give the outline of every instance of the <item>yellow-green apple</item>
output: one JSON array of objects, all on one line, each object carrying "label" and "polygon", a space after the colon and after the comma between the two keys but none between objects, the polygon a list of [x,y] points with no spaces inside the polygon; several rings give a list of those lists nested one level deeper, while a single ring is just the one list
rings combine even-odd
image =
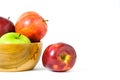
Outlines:
[{"label": "yellow-green apple", "polygon": [[45,35],[47,31],[47,25],[45,20],[37,13],[32,11],[28,11],[28,12],[23,13],[18,19],[15,25],[15,31],[18,33],[20,33],[26,36],[33,42],[39,42]]},{"label": "yellow-green apple", "polygon": [[0,17],[0,37],[4,34],[8,32],[14,32],[15,30],[15,28],[13,22],[8,19],[4,18],[5,17]]},{"label": "yellow-green apple", "polygon": [[7,33],[5,33],[5,34],[1,36],[0,40],[0,44],[18,44],[27,43],[31,43],[30,39],[27,37],[19,33],[11,32]]},{"label": "yellow-green apple", "polygon": [[74,48],[70,45],[62,42],[58,42],[60,43],[55,43],[48,46],[43,53],[42,60],[42,62],[43,66],[53,71],[58,72],[62,72],[70,70],[74,65],[76,61],[76,52]]}]

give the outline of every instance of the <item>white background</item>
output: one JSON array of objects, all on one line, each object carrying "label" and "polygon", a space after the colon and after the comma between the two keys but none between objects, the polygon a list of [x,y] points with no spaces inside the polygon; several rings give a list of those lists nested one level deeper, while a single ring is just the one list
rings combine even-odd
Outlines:
[{"label": "white background", "polygon": [[120,1],[118,0],[1,0],[0,3],[0,16],[7,17],[11,17],[10,19],[15,23],[19,16],[23,13],[27,11],[35,11],[37,12],[46,19],[49,20],[48,25],[48,31],[45,37],[42,39],[43,43],[43,51],[50,44],[58,42],[65,42],[71,45],[76,49],[77,55],[77,60],[75,65],[70,71],[62,73],[51,72],[43,67],[40,59],[39,63],[37,64],[34,70],[22,72],[0,72],[0,79],[3,80],[120,80]]}]

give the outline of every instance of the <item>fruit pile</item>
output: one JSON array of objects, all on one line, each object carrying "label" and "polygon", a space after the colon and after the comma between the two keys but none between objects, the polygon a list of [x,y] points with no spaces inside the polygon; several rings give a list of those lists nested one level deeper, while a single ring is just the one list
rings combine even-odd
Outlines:
[{"label": "fruit pile", "polygon": [[[42,38],[46,35],[47,31],[47,25],[46,20],[43,19],[42,16],[41,16],[37,13],[33,11],[29,11],[24,13],[18,18],[18,19],[15,25],[14,25],[12,21],[9,20],[9,18],[7,19],[3,17],[0,17],[0,44],[20,44],[33,43],[40,42]],[[70,70],[74,65],[76,60],[76,53],[74,48],[70,45],[62,42],[57,42],[59,43],[55,43],[48,46],[43,53],[42,58],[42,60],[43,66],[53,71],[62,72]]]},{"label": "fruit pile", "polygon": [[21,15],[18,19],[15,25],[8,19],[6,19],[2,17],[0,17],[0,34],[1,38],[0,39],[0,43],[25,43],[36,42],[40,42],[40,41],[45,35],[47,31],[47,25],[45,20],[39,15],[37,14],[39,13],[34,12],[30,11],[32,12],[26,12]]}]

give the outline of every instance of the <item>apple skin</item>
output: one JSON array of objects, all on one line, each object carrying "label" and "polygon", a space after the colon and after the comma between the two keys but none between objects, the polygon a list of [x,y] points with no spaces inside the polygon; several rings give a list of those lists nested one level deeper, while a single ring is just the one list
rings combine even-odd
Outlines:
[{"label": "apple skin", "polygon": [[11,32],[7,33],[5,33],[5,34],[1,36],[0,40],[0,44],[25,44],[23,43],[27,44],[25,43],[31,43],[30,39],[27,37],[19,33]]},{"label": "apple skin", "polygon": [[12,21],[10,21],[10,20],[3,17],[0,17],[0,37],[4,34],[8,32],[15,32],[15,27]]},{"label": "apple skin", "polygon": [[15,25],[15,31],[22,34],[26,36],[33,42],[39,42],[45,35],[47,31],[47,25],[45,20],[37,13],[32,11],[28,11],[28,12],[23,13],[18,19]]},{"label": "apple skin", "polygon": [[42,58],[42,62],[43,66],[53,71],[58,72],[64,72],[70,70],[74,65],[76,61],[76,57],[77,57],[75,49],[70,45],[62,42],[57,43],[53,44],[52,44],[47,47],[43,53]]}]

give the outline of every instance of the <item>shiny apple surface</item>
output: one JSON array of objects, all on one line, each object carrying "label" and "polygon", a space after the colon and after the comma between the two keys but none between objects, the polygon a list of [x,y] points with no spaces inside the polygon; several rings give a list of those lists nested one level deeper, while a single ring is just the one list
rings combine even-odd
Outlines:
[{"label": "shiny apple surface", "polygon": [[74,65],[76,61],[76,57],[77,57],[75,49],[70,45],[62,42],[58,43],[57,43],[49,45],[45,50],[43,54],[42,59],[43,66],[53,71],[60,72],[64,72],[70,70]]},{"label": "shiny apple surface", "polygon": [[41,41],[41,40],[46,34],[47,30],[47,26],[46,21],[41,17],[43,16],[41,16],[37,13],[32,11],[28,11],[28,12],[23,13],[18,19],[15,25],[15,31],[18,33],[20,33],[28,37],[32,42],[36,42]]},{"label": "shiny apple surface", "polygon": [[0,37],[4,34],[10,32],[14,32],[15,31],[15,27],[12,21],[10,21],[10,20],[0,16]]}]

